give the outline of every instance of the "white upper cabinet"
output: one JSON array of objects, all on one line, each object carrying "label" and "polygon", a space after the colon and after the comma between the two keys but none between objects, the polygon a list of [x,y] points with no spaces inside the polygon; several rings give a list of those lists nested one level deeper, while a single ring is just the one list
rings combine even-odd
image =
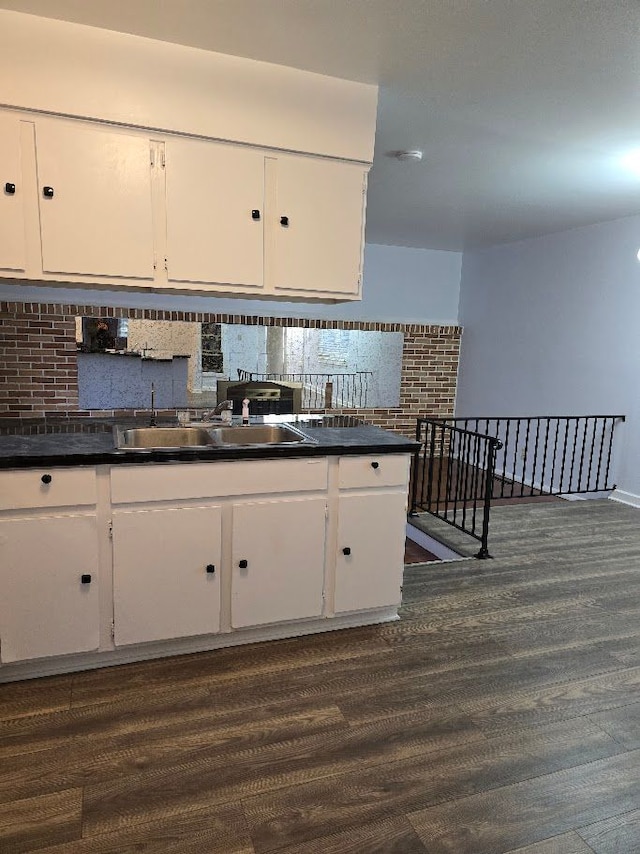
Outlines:
[{"label": "white upper cabinet", "polygon": [[41,232],[43,273],[137,279],[154,279],[153,225],[151,183],[150,142],[145,136],[54,120],[36,121],[37,170]]},{"label": "white upper cabinet", "polygon": [[0,162],[2,171],[0,177],[0,268],[9,271],[24,271],[26,262],[25,247],[24,188],[22,172],[21,143],[21,123],[16,117],[0,115]]},{"label": "white upper cabinet", "polygon": [[361,285],[367,169],[361,165],[314,158],[281,155],[276,161],[273,257],[270,272],[275,292],[281,294],[359,298]]},{"label": "white upper cabinet", "polygon": [[318,158],[298,156],[212,142],[172,139],[166,143],[166,168],[167,268],[168,282],[201,283],[223,291],[255,292],[274,297],[359,298],[361,287],[364,217],[367,169],[361,165]]},{"label": "white upper cabinet", "polygon": [[272,299],[341,301],[361,298],[367,164],[306,155],[297,155],[245,145],[175,136],[157,135],[66,119],[36,116],[22,119],[17,111],[0,114],[0,152],[6,180],[0,198],[0,276],[82,284],[267,297]]},{"label": "white upper cabinet", "polygon": [[166,143],[167,255],[168,282],[186,282],[241,286],[256,289],[263,288],[264,157],[263,153],[253,148],[202,141],[173,138]]},{"label": "white upper cabinet", "polygon": [[[283,66],[0,9],[3,44],[0,59],[3,100],[13,116],[35,125],[38,158],[32,141],[22,149],[23,175],[29,177],[25,221],[26,260],[18,222],[20,194],[0,198],[0,277],[98,287],[119,287],[332,302],[360,299],[364,176],[373,158],[378,87]],[[5,171],[15,171],[15,132],[0,127],[0,154]],[[153,152],[165,149],[166,164],[149,164],[149,143]],[[5,183],[19,182],[3,174],[0,197]],[[281,216],[289,216],[289,226],[279,226]],[[42,196],[44,186],[52,188],[54,195]]]}]

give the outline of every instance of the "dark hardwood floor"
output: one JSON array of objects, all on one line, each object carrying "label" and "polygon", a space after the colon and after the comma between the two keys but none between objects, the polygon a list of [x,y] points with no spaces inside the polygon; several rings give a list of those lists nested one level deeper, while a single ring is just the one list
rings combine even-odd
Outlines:
[{"label": "dark hardwood floor", "polygon": [[420,545],[407,537],[405,541],[405,549],[404,560],[405,566],[412,564],[429,562],[434,561],[438,561],[439,559],[436,555],[420,546]]},{"label": "dark hardwood floor", "polygon": [[[416,495],[418,507],[424,510],[428,507],[441,513],[453,513],[456,508],[473,507],[474,500],[481,505],[485,495],[485,473],[480,469],[445,456],[433,458],[433,468],[430,473],[431,491],[427,486],[429,471],[429,461],[422,460],[417,470],[412,466],[410,489],[410,501],[413,494],[413,480],[417,475],[417,491]],[[563,500],[556,495],[543,494],[540,490],[520,481],[496,475],[492,482],[492,507],[517,503],[532,503],[557,502]]]},{"label": "dark hardwood floor", "polygon": [[48,854],[200,854],[505,854],[633,854],[640,851],[640,512],[610,501],[502,506],[492,512],[492,559],[413,565],[406,569],[402,620],[389,624],[0,686],[0,853],[39,851]]}]

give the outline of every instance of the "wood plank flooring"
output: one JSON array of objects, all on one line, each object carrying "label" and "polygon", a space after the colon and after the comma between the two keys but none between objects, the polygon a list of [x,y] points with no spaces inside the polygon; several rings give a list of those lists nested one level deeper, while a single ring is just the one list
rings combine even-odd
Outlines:
[{"label": "wood plank flooring", "polygon": [[422,547],[411,539],[406,538],[405,543],[405,549],[404,560],[405,566],[410,564],[423,563],[434,561],[438,561],[439,559],[436,555]]},{"label": "wood plank flooring", "polygon": [[492,515],[492,560],[420,564],[406,567],[402,619],[394,623],[0,686],[0,853],[62,854],[508,854],[635,854],[640,851],[640,511],[610,502],[590,501],[496,507]]},{"label": "wood plank flooring", "polygon": [[[421,457],[418,467],[412,466],[409,496],[411,501],[413,494],[413,481],[417,476],[417,505],[422,510],[430,509],[444,515],[446,511],[451,517],[457,508],[461,510],[463,506],[470,510],[475,500],[481,507],[484,499],[486,487],[486,473],[480,468],[446,456],[435,456],[432,461]],[[548,502],[562,501],[557,495],[546,494],[531,484],[508,478],[497,473],[492,482],[492,507],[513,503]],[[427,486],[430,480],[431,489]]]}]

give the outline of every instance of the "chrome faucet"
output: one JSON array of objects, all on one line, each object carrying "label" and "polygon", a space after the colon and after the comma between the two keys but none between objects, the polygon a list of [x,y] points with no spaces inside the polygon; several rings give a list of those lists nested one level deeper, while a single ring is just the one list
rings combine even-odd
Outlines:
[{"label": "chrome faucet", "polygon": [[214,416],[219,415],[225,410],[233,410],[233,401],[229,400],[226,400],[221,402],[214,408],[213,413]]},{"label": "chrome faucet", "polygon": [[151,382],[151,407],[149,425],[151,427],[156,427],[156,420],[155,397],[155,387],[153,382]]},{"label": "chrome faucet", "polygon": [[221,416],[222,412],[226,410],[232,412],[233,408],[233,401],[229,400],[225,400],[217,404],[213,410],[209,411],[204,411],[201,416],[203,421],[207,421],[214,417]]}]

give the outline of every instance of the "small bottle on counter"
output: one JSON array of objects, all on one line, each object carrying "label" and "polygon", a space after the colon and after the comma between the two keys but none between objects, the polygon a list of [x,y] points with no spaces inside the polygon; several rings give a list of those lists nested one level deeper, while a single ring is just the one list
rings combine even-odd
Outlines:
[{"label": "small bottle on counter", "polygon": [[242,425],[249,425],[249,408],[250,400],[246,397],[242,402]]}]

